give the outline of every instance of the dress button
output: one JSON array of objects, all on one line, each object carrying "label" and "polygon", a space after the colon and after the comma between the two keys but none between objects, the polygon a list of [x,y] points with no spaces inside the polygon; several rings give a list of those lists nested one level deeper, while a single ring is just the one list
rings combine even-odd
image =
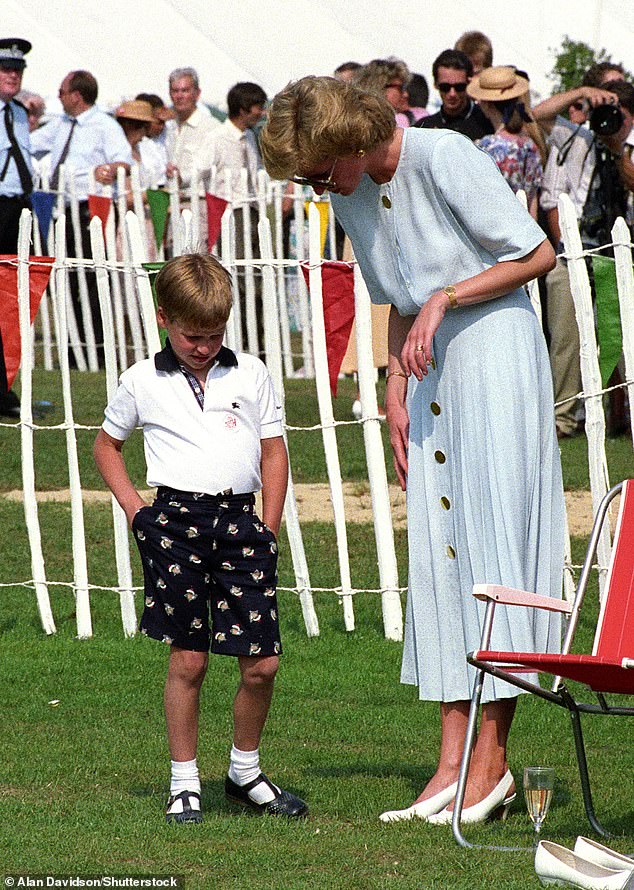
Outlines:
[{"label": "dress button", "polygon": [[456,553],[454,549],[451,545],[447,545],[446,549],[446,553],[447,557],[451,559],[455,559],[456,555]]},{"label": "dress button", "polygon": [[390,209],[392,207],[392,203],[390,199],[387,195],[383,195],[381,200],[383,205],[386,209]]},{"label": "dress button", "polygon": [[435,401],[430,404],[430,408],[433,414],[437,416],[441,413],[441,409],[439,404]]},{"label": "dress button", "polygon": [[445,510],[449,510],[451,506],[451,503],[449,499],[445,496],[444,496],[440,498],[440,502],[442,506]]},{"label": "dress button", "polygon": [[446,459],[446,457],[444,453],[440,450],[436,450],[434,455],[437,462],[441,464],[445,463]]}]

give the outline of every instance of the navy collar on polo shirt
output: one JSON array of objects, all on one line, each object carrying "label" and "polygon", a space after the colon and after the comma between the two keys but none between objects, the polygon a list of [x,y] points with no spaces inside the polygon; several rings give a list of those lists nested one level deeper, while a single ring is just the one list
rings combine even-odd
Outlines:
[{"label": "navy collar on polo shirt", "polygon": [[[180,364],[172,348],[168,338],[163,349],[154,355],[155,368],[160,371],[173,372],[180,371]],[[238,361],[234,352],[222,345],[214,361],[224,367],[238,367]]]}]

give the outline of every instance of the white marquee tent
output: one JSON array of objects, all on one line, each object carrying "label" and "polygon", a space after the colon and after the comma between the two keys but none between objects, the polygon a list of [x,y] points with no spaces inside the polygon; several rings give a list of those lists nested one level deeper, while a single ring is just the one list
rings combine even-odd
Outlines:
[{"label": "white marquee tent", "polygon": [[553,48],[558,48],[564,35],[608,50],[614,59],[634,69],[634,2],[630,0],[498,0],[454,0],[448,3],[435,0],[233,0],[68,0],[3,0],[1,36],[27,37],[33,44],[23,86],[47,97],[51,111],[57,110],[57,87],[70,69],[86,68],[95,74],[100,84],[100,105],[107,107],[142,90],[156,92],[167,98],[167,74],[175,67],[192,66],[199,70],[204,101],[223,106],[228,87],[240,79],[260,82],[270,96],[291,79],[311,73],[329,73],[341,62],[352,59],[362,62],[379,56],[396,55],[429,78],[433,57],[452,44],[464,30],[477,29],[489,34],[494,46],[494,59],[498,64],[513,63],[530,73],[534,90],[543,97],[551,93],[547,74],[553,66]]}]

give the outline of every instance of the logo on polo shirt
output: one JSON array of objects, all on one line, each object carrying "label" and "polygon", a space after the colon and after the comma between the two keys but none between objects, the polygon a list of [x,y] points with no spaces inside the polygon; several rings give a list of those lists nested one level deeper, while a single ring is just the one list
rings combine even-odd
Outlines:
[{"label": "logo on polo shirt", "polygon": [[227,430],[235,430],[237,427],[237,419],[231,415],[227,415],[225,418],[225,426]]}]

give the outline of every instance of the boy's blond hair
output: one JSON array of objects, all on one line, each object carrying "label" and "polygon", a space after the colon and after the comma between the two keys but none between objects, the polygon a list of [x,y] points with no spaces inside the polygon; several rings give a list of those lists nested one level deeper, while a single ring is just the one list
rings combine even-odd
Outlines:
[{"label": "boy's blond hair", "polygon": [[200,329],[213,329],[227,322],[232,308],[232,294],[231,277],[225,268],[212,256],[200,254],[187,254],[169,260],[158,273],[155,283],[157,302],[169,320]]}]

